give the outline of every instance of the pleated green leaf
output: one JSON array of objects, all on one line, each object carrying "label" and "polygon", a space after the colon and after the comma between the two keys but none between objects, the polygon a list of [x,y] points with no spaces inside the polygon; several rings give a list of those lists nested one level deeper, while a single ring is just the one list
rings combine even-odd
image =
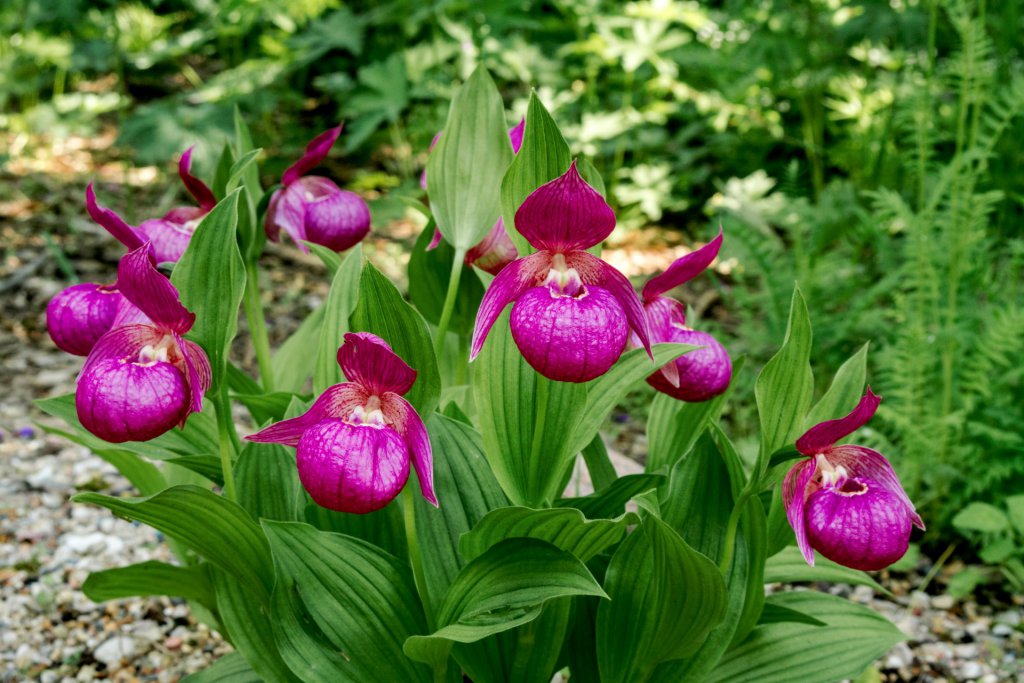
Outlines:
[{"label": "pleated green leaf", "polygon": [[649,680],[659,663],[689,656],[698,650],[713,628],[723,621],[727,608],[726,587],[719,569],[708,558],[689,547],[671,527],[652,516],[647,516],[617,549],[608,568],[604,586],[611,600],[600,604],[597,615],[596,646],[602,683],[643,683]]},{"label": "pleated green leaf", "polygon": [[310,501],[306,506],[304,520],[320,530],[342,534],[359,539],[376,546],[395,557],[406,557],[408,552],[402,511],[399,505],[388,505],[381,509],[371,513],[359,514],[335,511],[324,508]]},{"label": "pleated green leaf", "polygon": [[255,518],[285,521],[303,521],[306,498],[297,473],[295,450],[281,445],[246,442],[234,466],[237,502]]},{"label": "pleated green leaf", "polygon": [[325,315],[326,306],[322,305],[311,312],[303,321],[298,328],[272,355],[271,362],[275,386],[282,392],[297,393],[303,391],[309,378],[313,375],[320,354],[310,352],[318,348]]},{"label": "pleated green leaf", "polygon": [[820,620],[815,617],[777,603],[779,596],[785,594],[776,594],[767,598],[760,617],[757,624],[761,625],[775,623],[795,623],[806,624],[816,626],[826,626],[825,622]]},{"label": "pleated green leaf", "polygon": [[790,592],[773,597],[773,603],[803,613],[825,622],[824,626],[788,622],[767,624],[754,629],[746,640],[727,654],[708,678],[709,683],[829,683],[858,676],[866,667],[905,637],[888,619],[870,609],[837,597],[816,592]]},{"label": "pleated green leaf", "polygon": [[827,391],[808,413],[803,426],[805,430],[821,422],[842,417],[852,411],[864,393],[867,360],[868,344],[864,345],[842,365],[836,373]]},{"label": "pleated green leaf", "polygon": [[[335,272],[327,298],[323,306],[323,317],[320,324],[319,341],[313,373],[313,384],[315,393],[320,394],[327,388],[342,381],[342,373],[337,361],[337,352],[342,343],[345,332],[351,331],[350,318],[358,302],[360,275],[363,265],[362,245],[356,245]],[[292,348],[297,354],[309,353],[310,347],[301,348],[296,346]],[[284,351],[283,347],[278,355]]]},{"label": "pleated green leaf", "polygon": [[207,565],[177,566],[157,561],[148,561],[140,563],[91,573],[82,586],[84,594],[95,602],[140,596],[165,595],[195,600],[210,608],[215,607],[215,596]]},{"label": "pleated green leaf", "polygon": [[867,573],[840,565],[817,554],[814,567],[808,565],[796,546],[789,546],[767,559],[765,567],[764,582],[769,583],[792,583],[819,582],[840,583],[867,586],[881,593],[889,592]]},{"label": "pleated green leaf", "polygon": [[502,179],[513,157],[508,137],[504,108],[501,96],[486,69],[481,64],[454,97],[442,135],[430,155],[427,167],[427,182],[432,212],[444,236],[456,249],[467,250],[482,240],[500,216],[500,192]]},{"label": "pleated green leaf", "polygon": [[[319,531],[306,524],[264,521],[263,526],[271,545],[277,574],[273,607],[277,644],[285,660],[301,681],[350,681],[354,683],[381,683],[429,681],[430,671],[403,656],[402,646],[406,638],[426,631],[426,623],[407,564],[367,543],[347,536]],[[276,628],[279,620],[287,629]]]},{"label": "pleated green leaf", "polygon": [[[219,486],[223,486],[223,474],[220,461],[219,456],[209,455],[194,455],[192,456],[182,456],[169,459],[165,461],[166,463],[184,468],[202,476]],[[157,492],[155,491],[140,491],[145,495]],[[163,486],[160,490],[167,487]]]},{"label": "pleated green leaf", "polygon": [[251,668],[245,658],[236,652],[232,652],[220,658],[205,670],[190,675],[182,679],[182,683],[263,683],[263,679]]},{"label": "pleated green leaf", "polygon": [[[230,396],[244,405],[249,411],[255,424],[260,425],[281,420],[287,408],[295,394],[290,392],[276,391],[269,393],[251,393],[247,394],[235,393]],[[309,356],[309,348],[305,351]]]},{"label": "pleated green leaf", "polygon": [[557,500],[555,506],[562,508],[574,508],[580,511],[589,519],[610,519],[623,514],[626,503],[631,499],[643,493],[659,487],[666,481],[666,476],[653,474],[636,474],[621,477],[617,479],[606,488],[585,497],[564,498]]},{"label": "pleated green leaf", "polygon": [[[453,247],[443,239],[435,249],[427,251],[427,247],[432,239],[435,225],[431,220],[422,231],[415,244],[409,260],[408,270],[410,299],[426,320],[435,326],[439,323],[453,265],[455,252]],[[472,268],[463,268],[459,281],[459,287],[450,323],[450,329],[465,336],[471,332],[485,288]]]},{"label": "pleated green leaf", "polygon": [[224,378],[227,368],[227,355],[237,331],[238,314],[245,288],[245,267],[236,237],[240,190],[231,193],[217,204],[200,222],[190,240],[188,246],[172,272],[171,281],[180,291],[182,304],[196,316],[194,326],[187,336],[204,348],[210,360],[214,391]]}]

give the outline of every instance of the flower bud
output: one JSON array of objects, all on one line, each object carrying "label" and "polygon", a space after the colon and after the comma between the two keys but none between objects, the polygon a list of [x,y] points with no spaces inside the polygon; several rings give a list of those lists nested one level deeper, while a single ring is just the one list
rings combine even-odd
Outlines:
[{"label": "flower bud", "polygon": [[90,283],[81,283],[64,289],[49,301],[46,311],[46,325],[51,338],[57,347],[66,352],[74,355],[87,356],[95,344],[112,326],[124,298],[114,285],[101,285]]}]

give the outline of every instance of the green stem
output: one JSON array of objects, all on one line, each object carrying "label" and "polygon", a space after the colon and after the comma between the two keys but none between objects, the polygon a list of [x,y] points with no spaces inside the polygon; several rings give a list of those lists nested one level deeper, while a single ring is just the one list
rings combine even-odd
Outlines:
[{"label": "green stem", "polygon": [[409,558],[411,563],[418,592],[424,607],[429,632],[433,632],[435,628],[434,619],[429,602],[426,582],[422,564],[422,560],[415,523],[415,493],[411,478],[402,490],[402,502],[404,522]]},{"label": "green stem", "polygon": [[235,484],[233,474],[233,456],[237,447],[236,442],[238,438],[231,415],[231,406],[226,385],[222,381],[222,385],[215,398],[215,410],[217,419],[219,451],[224,483],[223,491],[225,496],[230,500],[236,500]]},{"label": "green stem", "polygon": [[273,391],[273,373],[268,335],[260,298],[259,281],[257,266],[254,262],[246,264],[246,284],[244,300],[244,309],[249,326],[251,339],[255,350],[263,391],[269,393]]},{"label": "green stem", "polygon": [[453,311],[466,252],[465,248],[457,248],[455,252],[454,259],[442,312],[438,325],[435,341],[435,354],[440,358]]},{"label": "green stem", "polygon": [[[550,381],[538,374],[536,378],[536,390],[534,399],[536,407],[535,424],[531,447],[530,463],[537,463],[540,458],[540,453],[545,446],[544,439],[546,419],[549,403],[549,389]],[[545,494],[544,507],[550,507]]]}]

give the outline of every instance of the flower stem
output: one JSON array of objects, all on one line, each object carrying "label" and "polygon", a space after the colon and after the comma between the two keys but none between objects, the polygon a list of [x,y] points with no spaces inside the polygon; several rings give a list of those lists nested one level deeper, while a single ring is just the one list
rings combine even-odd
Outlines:
[{"label": "flower stem", "polygon": [[444,347],[444,343],[453,311],[464,261],[466,249],[456,249],[444,304],[438,326],[435,341],[435,353],[439,358]]},{"label": "flower stem", "polygon": [[244,299],[244,307],[259,368],[261,383],[264,392],[269,393],[273,391],[273,374],[271,362],[269,341],[260,296],[258,272],[255,262],[246,263],[246,283]]},{"label": "flower stem", "polygon": [[435,628],[433,616],[429,603],[426,582],[422,564],[422,560],[415,523],[415,495],[411,478],[402,490],[402,504],[408,552],[414,575],[415,583],[423,605],[428,627],[428,631],[433,632]]},{"label": "flower stem", "polygon": [[237,434],[235,430],[231,414],[231,406],[227,391],[227,385],[223,383],[216,395],[215,411],[217,419],[219,451],[224,483],[223,491],[225,496],[230,500],[236,500],[235,484],[233,474],[233,457],[236,446]]}]

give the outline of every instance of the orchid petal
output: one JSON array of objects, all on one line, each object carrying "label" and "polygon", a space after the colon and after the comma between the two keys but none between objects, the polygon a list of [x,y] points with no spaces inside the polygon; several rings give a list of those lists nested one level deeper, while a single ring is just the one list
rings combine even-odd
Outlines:
[{"label": "orchid petal", "polygon": [[357,384],[349,382],[334,385],[326,389],[303,415],[273,424],[254,434],[247,436],[246,440],[261,443],[277,443],[292,446],[297,446],[304,432],[322,420],[329,418],[347,419],[357,407],[365,406],[369,396],[366,391]]},{"label": "orchid petal", "polygon": [[177,262],[186,250],[194,230],[189,227],[185,227],[184,223],[165,218],[144,220],[136,229],[141,236],[149,242],[153,256],[157,263]]},{"label": "orchid petal", "polygon": [[608,290],[621,306],[633,331],[636,335],[641,345],[653,360],[649,322],[643,306],[632,285],[624,275],[612,266],[585,251],[574,251],[566,255],[566,264],[577,271],[583,283],[600,286]]},{"label": "orchid petal", "polygon": [[830,450],[825,456],[831,465],[844,467],[849,477],[856,478],[870,479],[897,496],[909,510],[913,524],[924,531],[925,526],[915,507],[905,492],[896,474],[888,460],[877,451],[859,445],[841,445]]},{"label": "orchid petal", "polygon": [[145,244],[143,238],[119,216],[114,211],[98,205],[91,181],[86,189],[86,207],[91,218],[131,251]]},{"label": "orchid petal", "polygon": [[478,310],[473,335],[470,360],[475,359],[483,347],[486,337],[494,323],[508,304],[514,301],[530,288],[541,284],[551,267],[552,257],[549,252],[541,251],[515,261],[504,268],[493,280],[485,293]]},{"label": "orchid petal", "polygon": [[809,565],[814,566],[814,553],[807,536],[804,518],[805,510],[805,502],[808,496],[808,486],[817,472],[817,465],[815,460],[807,459],[799,462],[790,469],[785,477],[782,489],[782,499],[785,507],[788,520],[795,534],[798,546],[802,555]]},{"label": "orchid petal", "polygon": [[523,141],[525,126],[525,117],[515,126],[509,130],[509,136],[513,151],[516,155],[520,151]]},{"label": "orchid petal", "polygon": [[443,236],[439,229],[435,228],[434,233],[430,242],[427,246],[425,250],[427,251],[431,251],[437,248],[440,244],[442,240]]},{"label": "orchid petal", "polygon": [[345,333],[344,341],[337,354],[337,360],[347,380],[363,387],[368,394],[380,396],[386,392],[392,392],[401,395],[409,391],[416,379],[418,373],[400,358],[382,338],[369,333]]},{"label": "orchid petal", "polygon": [[265,227],[268,238],[277,242],[281,230],[287,233],[297,247],[305,253],[309,251],[304,243],[306,239],[305,226],[305,205],[302,188],[298,184],[285,187],[275,192],[268,206],[266,217]]},{"label": "orchid petal", "polygon": [[97,362],[110,359],[122,359],[132,357],[137,357],[139,353],[145,346],[157,344],[163,336],[161,332],[151,325],[143,324],[129,324],[119,327],[113,328],[102,336],[92,348],[80,372],[79,377],[86,373]]},{"label": "orchid petal", "polygon": [[190,331],[196,316],[181,305],[179,292],[170,281],[157,270],[149,254],[150,244],[146,244],[122,257],[118,267],[118,288],[127,299],[158,325],[166,327],[180,335]]},{"label": "orchid petal", "polygon": [[191,157],[195,146],[188,148],[179,160],[178,169],[179,176],[183,183],[202,209],[207,212],[213,208],[217,202],[216,198],[210,188],[198,178],[191,174],[190,170],[191,166]]},{"label": "orchid petal", "polygon": [[434,506],[438,507],[438,501],[434,490],[433,479],[432,451],[428,434],[422,420],[411,404],[399,395],[389,392],[381,396],[381,409],[385,419],[404,440],[410,453],[412,464],[416,472],[423,497]]},{"label": "orchid petal", "polygon": [[515,214],[515,227],[530,244],[539,249],[561,252],[588,248],[601,242],[611,233],[615,226],[615,215],[603,197],[578,174],[575,160],[565,174],[541,186],[527,197]]},{"label": "orchid petal", "polygon": [[665,272],[649,280],[643,288],[642,292],[644,303],[653,300],[662,294],[694,278],[706,269],[718,255],[723,239],[723,234],[721,228],[718,236],[706,245],[674,261]]},{"label": "orchid petal", "polygon": [[518,258],[518,252],[515,245],[507,233],[502,219],[500,217],[492,229],[483,240],[467,252],[465,258],[465,264],[473,265],[493,275],[497,275],[505,266]]},{"label": "orchid petal", "polygon": [[145,324],[152,325],[153,321],[148,318],[139,308],[122,296],[119,302],[118,309],[111,326],[111,329],[131,324]]},{"label": "orchid petal", "polygon": [[[335,188],[334,192],[305,202],[304,227],[307,241],[327,247],[338,252],[347,250],[362,240],[370,232],[371,218],[369,208],[364,200],[355,193]],[[300,185],[314,177],[303,178]]]},{"label": "orchid petal", "polygon": [[649,322],[653,343],[668,342],[673,335],[673,330],[678,326],[686,326],[686,307],[680,302],[670,298],[660,296],[653,299],[643,301],[643,306]]},{"label": "orchid petal", "polygon": [[294,183],[324,160],[343,129],[340,123],[339,126],[329,129],[316,137],[307,145],[304,155],[284,172],[281,183],[286,187]]},{"label": "orchid petal", "polygon": [[852,433],[867,423],[875,413],[881,401],[881,397],[874,394],[868,386],[867,392],[854,409],[845,417],[819,423],[803,434],[796,442],[796,447],[799,452],[806,455],[811,455],[825,452],[843,438]]},{"label": "orchid petal", "polygon": [[[203,396],[210,387],[212,380],[212,370],[204,349],[194,342],[183,339],[175,333],[174,337],[181,351],[184,374],[190,393],[190,402],[191,412],[201,412]],[[183,426],[187,415],[182,418],[181,426]]]}]

